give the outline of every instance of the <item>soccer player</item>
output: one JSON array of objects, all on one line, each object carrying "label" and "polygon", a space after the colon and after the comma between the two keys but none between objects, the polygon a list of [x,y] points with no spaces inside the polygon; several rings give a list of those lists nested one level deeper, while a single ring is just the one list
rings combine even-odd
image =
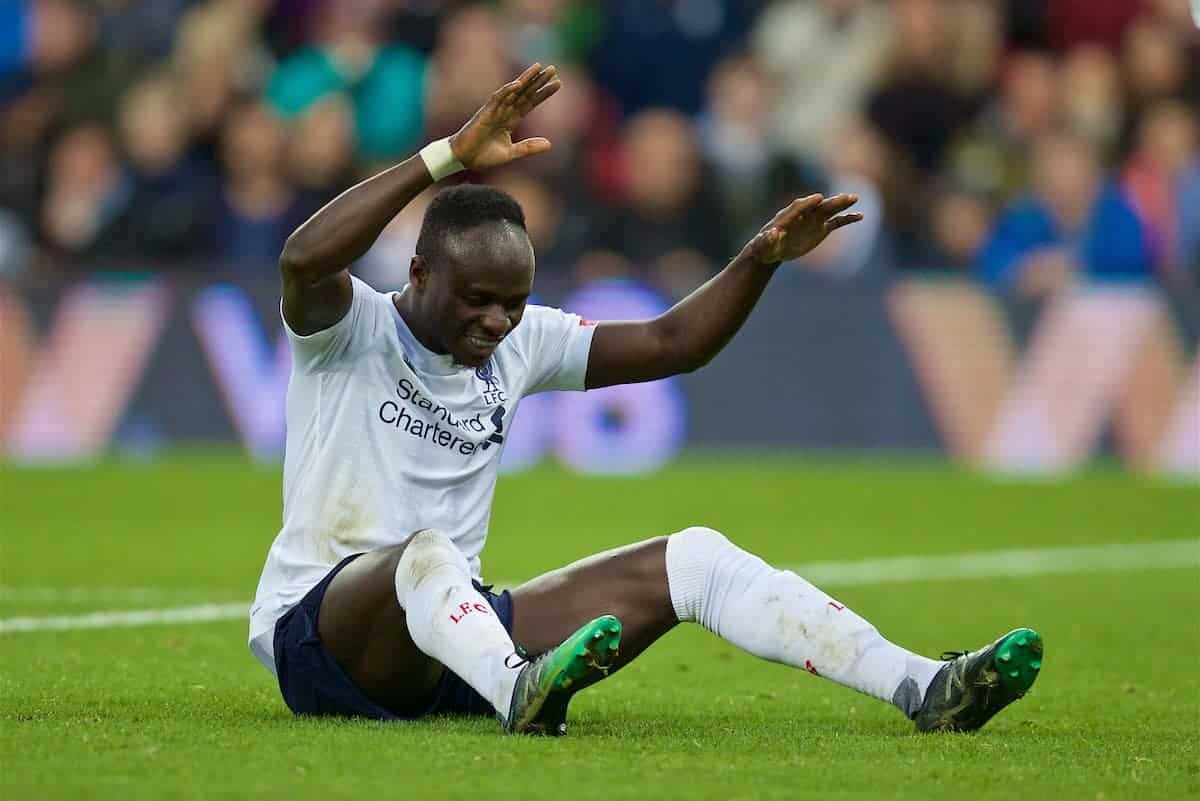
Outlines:
[{"label": "soccer player", "polygon": [[496,91],[459,132],[342,193],[291,234],[281,255],[282,313],[294,360],[288,391],[283,525],[269,552],[250,617],[250,647],[276,678],[293,713],[410,720],[434,713],[496,714],[506,732],[564,734],[571,695],[630,661],[680,622],[696,623],[756,656],[804,669],[898,706],[922,730],[975,730],[1030,687],[1040,668],[1041,640],[1035,631],[1018,628],[979,651],[929,660],[889,642],[867,621],[791,571],[778,570],[710,528],[696,527],[592,556],[498,595],[480,582],[480,562],[504,438],[522,396],[549,390],[578,390],[659,379],[698,369],[714,357],[739,329],[780,263],[804,255],[838,228],[859,221],[850,195],[800,197],[778,212],[719,274],[655,320],[591,323],[569,313],[526,303],[534,280],[534,257],[520,208],[509,196],[484,186],[455,186],[436,195],[425,215],[404,288],[380,293],[348,272],[394,216],[419,193],[458,169],[485,170],[550,149],[545,138],[512,141],[512,131],[531,109],[550,98],[561,85],[554,67],[535,64]]}]

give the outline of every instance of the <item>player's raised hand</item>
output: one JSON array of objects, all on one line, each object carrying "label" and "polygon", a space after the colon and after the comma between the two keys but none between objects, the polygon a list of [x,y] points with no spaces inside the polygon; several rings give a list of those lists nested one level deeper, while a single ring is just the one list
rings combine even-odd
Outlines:
[{"label": "player's raised hand", "polygon": [[536,137],[514,142],[511,134],[529,112],[554,94],[561,86],[556,67],[535,63],[527,68],[515,79],[496,90],[487,101],[457,133],[450,137],[450,146],[455,157],[468,169],[480,170],[499,166],[520,158],[550,150],[551,144],[546,138]]},{"label": "player's raised hand", "polygon": [[840,194],[825,199],[820,193],[795,200],[777,213],[744,248],[743,253],[760,263],[770,264],[799,258],[814,249],[834,230],[864,219],[861,213],[845,213],[858,199],[856,195]]}]

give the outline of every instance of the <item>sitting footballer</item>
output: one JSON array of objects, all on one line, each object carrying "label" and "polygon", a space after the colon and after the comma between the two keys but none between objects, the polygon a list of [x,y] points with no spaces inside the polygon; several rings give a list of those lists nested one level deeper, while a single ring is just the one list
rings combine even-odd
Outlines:
[{"label": "sitting footballer", "polygon": [[286,705],[296,714],[412,720],[435,714],[495,715],[506,733],[564,734],[570,697],[628,663],[681,623],[697,624],[757,657],[802,669],[894,705],[922,731],[975,730],[1030,688],[1041,666],[1042,640],[1034,629],[1018,628],[977,651],[925,658],[885,639],[872,624],[795,573],[775,568],[715,529],[697,526],[588,557],[497,595],[481,581],[481,563],[504,438],[522,397],[539,392],[588,389],[660,379],[703,368],[738,331],[781,263],[804,256],[838,228],[860,221],[851,195],[801,197],[777,212],[717,275],[654,320],[590,323],[573,314],[529,303],[536,259],[520,207],[510,196],[484,185],[457,185],[436,193],[424,216],[405,287],[379,292],[348,271],[405,205],[436,182],[460,170],[484,171],[549,150],[543,137],[513,141],[512,133],[525,116],[561,88],[556,68],[535,64],[498,89],[458,132],[340,194],[290,235],[280,257],[283,319],[293,359],[286,403],[283,524],[268,554],[250,616],[250,648],[277,680]]}]

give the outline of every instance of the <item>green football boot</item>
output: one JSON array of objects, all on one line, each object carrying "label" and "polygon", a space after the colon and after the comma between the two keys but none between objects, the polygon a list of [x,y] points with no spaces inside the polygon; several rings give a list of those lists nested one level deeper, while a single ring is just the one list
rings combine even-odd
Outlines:
[{"label": "green football boot", "polygon": [[605,677],[616,659],[622,629],[620,621],[611,615],[605,615],[587,623],[554,649],[539,656],[525,666],[517,678],[507,717],[499,715],[505,734],[523,733],[559,736],[566,733],[566,711],[571,696],[577,691]]},{"label": "green football boot", "polygon": [[917,729],[922,732],[977,730],[1007,705],[1022,697],[1032,686],[1042,666],[1043,644],[1040,634],[1032,629],[1019,628],[1001,637],[984,649],[974,652],[948,652],[942,656],[948,662],[935,676],[925,694],[924,701],[914,717]]}]

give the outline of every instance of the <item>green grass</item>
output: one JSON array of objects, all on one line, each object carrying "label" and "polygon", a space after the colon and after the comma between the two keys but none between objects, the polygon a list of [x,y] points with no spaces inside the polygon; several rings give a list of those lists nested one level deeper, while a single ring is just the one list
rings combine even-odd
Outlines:
[{"label": "green grass", "polygon": [[[621,799],[1183,799],[1200,797],[1200,623],[1198,571],[1183,568],[1022,578],[960,580],[829,588],[893,639],[926,653],[977,646],[1016,625],[1033,625],[1046,636],[1046,668],[1033,692],[975,736],[918,736],[894,709],[805,673],[755,660],[699,630],[676,630],[631,667],[575,699],[571,735],[563,740],[502,738],[493,720],[434,720],[408,724],[299,720],[288,715],[269,676],[245,648],[245,620],[195,625],[0,634],[0,799],[234,799]],[[653,478],[586,480],[550,468],[502,481],[484,561],[486,576],[523,579],[600,549],[700,523],[719,528],[739,543],[780,564],[978,550],[1195,538],[1200,531],[1200,490],[1102,471],[1056,483],[994,482],[929,463],[692,458]],[[104,609],[248,600],[279,518],[279,472],[220,454],[192,454],[153,464],[104,464],[84,471],[0,469],[0,585],[7,588],[144,588],[150,601],[115,597]],[[0,594],[0,618],[95,611],[85,598],[59,599]]]}]

